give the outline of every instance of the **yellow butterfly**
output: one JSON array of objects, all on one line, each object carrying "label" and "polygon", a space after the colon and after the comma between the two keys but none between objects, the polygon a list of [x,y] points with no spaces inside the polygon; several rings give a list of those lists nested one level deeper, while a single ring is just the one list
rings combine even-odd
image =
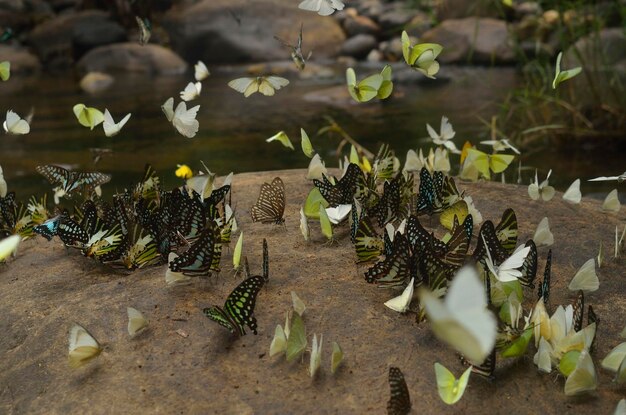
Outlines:
[{"label": "yellow butterfly", "polygon": [[507,169],[515,157],[514,155],[498,154],[488,154],[473,148],[468,150],[467,157],[465,161],[470,163],[487,179],[491,179],[491,172],[496,173],[500,173]]},{"label": "yellow butterfly", "polygon": [[2,61],[4,62],[0,62],[0,79],[2,79],[2,81],[7,81],[10,77],[10,62],[8,61]]},{"label": "yellow butterfly", "polygon": [[0,243],[0,262],[5,260],[12,254],[17,250],[17,248],[21,241],[21,237],[18,235],[13,235],[8,237],[1,240]]},{"label": "yellow butterfly", "polygon": [[332,348],[331,363],[331,373],[334,374],[339,366],[342,360],[344,355],[342,350],[338,343],[337,342],[333,342]]},{"label": "yellow butterfly", "polygon": [[384,80],[382,74],[375,74],[367,77],[357,83],[354,68],[348,68],[346,71],[346,77],[349,93],[354,100],[358,102],[365,102],[369,101],[377,96]]},{"label": "yellow butterfly", "polygon": [[131,307],[127,307],[128,320],[128,332],[131,337],[135,336],[141,332],[144,331],[148,324],[148,322],[141,312],[136,309]]},{"label": "yellow butterfly", "polygon": [[434,43],[428,43],[411,45],[410,39],[406,31],[403,31],[401,37],[403,56],[406,63],[414,69],[420,71],[426,76],[432,79],[435,79],[434,75],[438,73],[440,66],[436,59],[443,49],[441,45]]},{"label": "yellow butterfly", "polygon": [[596,273],[595,268],[595,258],[591,258],[582,265],[569,284],[567,288],[571,291],[575,291],[582,290],[586,292],[591,292],[596,291],[599,287],[600,282]]},{"label": "yellow butterfly", "polygon": [[81,366],[90,360],[96,357],[101,353],[102,349],[100,345],[94,337],[83,327],[75,323],[70,329],[69,338],[69,363],[71,367],[76,368]]},{"label": "yellow butterfly", "polygon": [[94,127],[104,122],[104,117],[103,113],[99,110],[95,108],[91,107],[86,107],[84,104],[80,103],[73,106],[73,111],[76,117],[80,124],[93,130]]},{"label": "yellow butterfly", "polygon": [[469,380],[472,368],[471,366],[457,379],[455,377],[448,369],[439,363],[435,363],[434,365],[437,382],[438,392],[440,397],[446,404],[451,405],[459,401],[463,395]]},{"label": "yellow butterfly", "polygon": [[238,78],[229,82],[228,86],[241,93],[246,97],[258,92],[266,96],[273,96],[276,90],[278,90],[288,85],[289,81],[284,78],[276,76],[261,76],[257,77],[248,77]]},{"label": "yellow butterfly", "polygon": [[561,71],[560,65],[563,52],[560,52],[557,57],[555,75],[552,85],[553,89],[556,89],[559,84],[578,75],[582,71],[582,67],[576,67],[565,71]]}]

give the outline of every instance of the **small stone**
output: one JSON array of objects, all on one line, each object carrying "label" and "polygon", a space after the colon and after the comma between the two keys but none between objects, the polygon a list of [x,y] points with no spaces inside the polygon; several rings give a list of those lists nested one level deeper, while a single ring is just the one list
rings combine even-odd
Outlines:
[{"label": "small stone", "polygon": [[371,19],[365,16],[358,15],[356,16],[349,16],[345,19],[343,23],[343,27],[348,37],[352,37],[361,34],[370,34],[375,35],[380,31],[380,27]]},{"label": "small stone", "polygon": [[114,78],[110,75],[100,72],[90,72],[81,79],[79,84],[82,90],[90,94],[96,94],[109,88],[114,82]]},{"label": "small stone", "polygon": [[381,52],[379,50],[375,49],[374,49],[370,51],[366,58],[367,61],[372,62],[380,62],[383,60],[383,56]]},{"label": "small stone", "polygon": [[366,34],[360,34],[346,40],[341,47],[340,54],[343,55],[351,56],[358,59],[366,57],[369,52],[373,49],[375,49],[378,45],[376,38],[374,36]]}]

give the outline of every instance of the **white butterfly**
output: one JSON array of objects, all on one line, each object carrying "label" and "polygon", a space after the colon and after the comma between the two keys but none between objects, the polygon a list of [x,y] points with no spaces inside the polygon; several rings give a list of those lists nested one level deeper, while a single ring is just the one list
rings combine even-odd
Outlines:
[{"label": "white butterfly", "polygon": [[618,403],[614,412],[613,415],[626,415],[626,399],[621,399]]},{"label": "white butterfly", "polygon": [[8,237],[1,240],[0,243],[0,262],[3,261],[16,251],[18,246],[21,241],[21,237],[18,235],[13,235]]},{"label": "white butterfly", "polygon": [[335,207],[330,207],[325,209],[331,223],[336,225],[346,219],[351,210],[352,206],[351,204],[343,204]]},{"label": "white butterfly", "polygon": [[228,86],[239,92],[244,94],[245,98],[257,92],[267,96],[273,96],[276,90],[278,90],[288,85],[289,81],[284,78],[276,76],[261,76],[257,77],[246,77],[234,79],[228,83]]},{"label": "white butterfly", "polygon": [[199,128],[199,124],[196,118],[200,106],[198,105],[187,110],[186,103],[181,101],[177,106],[174,112],[173,107],[174,100],[170,97],[161,107],[167,118],[173,125],[178,132],[182,135],[189,138],[193,138],[196,134]]},{"label": "white butterfly", "polygon": [[332,14],[337,10],[343,10],[345,6],[341,0],[304,0],[298,6],[300,9],[317,12],[320,16],[328,16]]},{"label": "white butterfly", "polygon": [[618,239],[619,232],[618,231],[618,226],[616,226],[615,231],[615,241],[614,258],[617,258],[619,255],[624,246],[624,239],[626,235],[626,224],[624,228],[621,235]]},{"label": "white butterfly", "polygon": [[599,280],[595,270],[595,259],[593,258],[585,262],[578,271],[573,278],[569,284],[568,289],[574,291],[582,290],[586,292],[591,292],[596,291],[599,287]]},{"label": "white butterfly", "polygon": [[[522,272],[519,270],[522,266],[530,250],[530,246],[524,248],[524,245],[520,245],[511,256],[504,261],[497,267],[494,264],[490,255],[489,249],[486,250],[487,254],[486,263],[489,270],[496,278],[498,280],[502,282],[509,282],[517,280],[518,278],[522,276]],[[488,246],[483,236],[482,235],[484,246]]]},{"label": "white butterfly", "polygon": [[186,101],[190,101],[199,97],[202,89],[202,84],[199,82],[194,83],[190,82],[185,88],[184,90],[180,92],[180,96],[182,100]]},{"label": "white butterfly", "polygon": [[619,200],[618,193],[617,189],[614,189],[608,194],[603,203],[602,208],[603,210],[618,213],[621,208],[621,204]]},{"label": "white butterfly", "polygon": [[130,113],[125,116],[119,123],[115,123],[108,109],[105,109],[104,115],[103,128],[106,136],[111,137],[117,135],[131,117]]},{"label": "white butterfly", "polygon": [[304,313],[306,309],[306,305],[304,303],[300,298],[295,291],[291,291],[292,302],[293,308],[296,313],[298,313],[298,315],[303,316]]},{"label": "white butterfly", "polygon": [[616,375],[615,379],[618,384],[623,384],[626,380],[626,343],[620,343],[619,345],[612,349],[602,361],[601,366],[605,369],[615,373]]},{"label": "white butterfly", "polygon": [[456,134],[448,120],[448,117],[442,116],[440,128],[440,132],[438,133],[427,123],[427,130],[429,135],[433,141],[434,144],[438,145],[442,145],[452,152],[456,154],[460,154],[461,153],[457,148],[455,144],[451,140]]},{"label": "white butterfly", "polygon": [[580,189],[580,179],[576,179],[570,186],[563,195],[563,199],[570,203],[577,204],[581,202],[582,195]]},{"label": "white butterfly", "polygon": [[589,181],[616,181],[619,183],[626,181],[626,172],[625,172],[620,175],[616,176],[602,176],[595,178],[587,180]]},{"label": "white butterfly", "polygon": [[30,127],[27,121],[19,117],[16,113],[9,109],[6,114],[6,119],[3,124],[4,129],[7,134],[16,135],[22,135],[30,133]]},{"label": "white butterfly", "polygon": [[99,355],[102,350],[101,346],[97,341],[86,329],[79,325],[76,324],[71,327],[69,334],[69,363],[71,367],[76,368],[81,366],[91,359]]},{"label": "white butterfly", "polygon": [[209,70],[206,66],[202,61],[198,61],[194,66],[194,71],[195,71],[194,75],[197,82],[201,81],[207,78],[210,74]]},{"label": "white butterfly", "polygon": [[[553,352],[553,349],[550,343],[544,338],[540,336],[539,341],[539,346],[537,351],[533,358],[533,362],[537,365],[538,369],[546,373],[550,373],[552,369],[551,356]],[[544,301],[540,300],[542,303]]]},{"label": "white butterfly", "polygon": [[308,221],[306,216],[304,213],[304,209],[305,208],[301,207],[300,212],[300,229],[305,241],[308,241],[310,237],[310,230],[308,226]]},{"label": "white butterfly", "polygon": [[321,355],[323,338],[320,334],[319,345],[315,333],[312,342],[312,347],[310,357],[310,362],[309,371],[311,378],[314,378],[321,364]]},{"label": "white butterfly", "polygon": [[539,223],[532,239],[538,247],[541,246],[551,246],[554,242],[554,237],[550,229],[549,225],[549,221],[547,217],[544,217]]},{"label": "white butterfly", "polygon": [[493,315],[487,308],[487,299],[484,287],[475,268],[470,266],[466,266],[460,269],[452,281],[444,301],[440,300],[436,295],[425,289],[420,290],[419,297],[426,310],[430,322],[435,335],[461,353],[472,362],[483,362],[492,351],[495,344],[497,329],[497,323]]},{"label": "white butterfly", "polygon": [[7,184],[4,178],[3,173],[2,167],[0,165],[0,197],[5,197],[7,193],[8,189]]},{"label": "white butterfly", "polygon": [[306,178],[310,180],[315,179],[321,180],[323,175],[327,175],[327,170],[324,163],[319,155],[320,154],[315,154],[311,160],[309,164]]},{"label": "white butterfly", "polygon": [[545,201],[551,200],[555,193],[555,189],[551,186],[549,186],[548,181],[552,171],[551,169],[548,173],[546,178],[541,184],[538,182],[537,171],[535,173],[535,181],[531,183],[528,187],[528,193],[532,200],[537,200],[541,197]]},{"label": "white butterfly", "polygon": [[148,323],[146,319],[140,311],[136,309],[131,307],[127,307],[128,320],[128,332],[131,337],[133,337],[144,330],[147,327]]},{"label": "white butterfly", "polygon": [[[165,274],[165,281],[168,286],[174,286],[190,284],[191,282],[191,277],[185,275],[181,272],[175,272],[171,271],[169,266],[167,266]],[[174,259],[178,257],[177,253],[170,252],[168,256],[168,263],[171,263]]]},{"label": "white butterfly", "polygon": [[510,149],[517,154],[520,155],[521,153],[517,148],[512,145],[508,139],[503,139],[499,140],[487,140],[479,142],[482,144],[492,146],[494,152],[500,152],[505,150]]},{"label": "white butterfly", "polygon": [[391,299],[384,303],[384,305],[393,310],[397,312],[402,313],[406,312],[411,302],[413,296],[414,288],[414,278],[411,278],[409,283],[400,296],[395,297]]},{"label": "white butterfly", "polygon": [[408,171],[410,172],[414,171],[418,171],[426,165],[421,148],[419,157],[414,149],[409,149],[407,152],[405,163],[402,171]]}]

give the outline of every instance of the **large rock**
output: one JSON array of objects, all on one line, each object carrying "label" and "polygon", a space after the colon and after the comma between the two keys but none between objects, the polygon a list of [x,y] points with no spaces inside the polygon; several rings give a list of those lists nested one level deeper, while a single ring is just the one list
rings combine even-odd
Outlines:
[{"label": "large rock", "polygon": [[63,67],[71,64],[86,52],[85,48],[89,46],[95,46],[122,40],[118,27],[110,19],[108,13],[97,10],[86,10],[86,11],[66,13],[46,21],[35,27],[28,37],[28,42],[35,50],[41,61],[52,67]]},{"label": "large rock", "polygon": [[128,72],[141,72],[166,75],[180,74],[185,72],[187,65],[177,54],[170,50],[161,46],[153,44],[142,46],[137,43],[118,43],[97,48],[90,51],[78,62],[78,69],[84,72],[103,72],[107,73],[119,71]]},{"label": "large rock", "polygon": [[506,21],[489,18],[465,18],[446,20],[440,25],[425,33],[419,42],[432,42],[441,44],[444,48],[439,58],[440,62],[447,63],[470,62],[487,64],[498,63],[512,63],[515,57],[512,41],[509,36]]},{"label": "large rock", "polygon": [[401,30],[418,15],[423,13],[413,9],[409,9],[398,7],[396,7],[381,14],[378,18],[378,22],[380,26],[385,33],[392,32],[398,32]]},{"label": "large rock", "polygon": [[261,0],[252,2],[245,0],[205,0],[177,9],[173,9],[165,15],[162,24],[169,33],[173,49],[190,62],[200,59],[207,63],[227,63],[265,61],[289,58],[289,51],[273,38],[274,34],[292,44],[296,43],[301,22],[303,26],[303,46],[305,54],[312,49],[316,57],[328,57],[336,55],[345,36],[338,23],[333,19],[298,9],[293,1]]},{"label": "large rock", "polygon": [[368,34],[375,35],[380,31],[380,27],[371,19],[365,16],[361,15],[348,15],[343,22],[343,27],[348,37],[352,37],[361,34]]},{"label": "large rock", "polygon": [[[389,366],[399,366],[404,373],[416,415],[449,414],[451,409],[439,397],[432,363],[441,362],[458,376],[464,369],[454,351],[436,338],[428,322],[415,323],[415,314],[399,315],[382,304],[398,294],[366,283],[362,274],[371,264],[356,264],[347,223],[335,227],[335,244],[328,244],[314,221],[310,221],[311,241],[305,243],[299,229],[299,210],[313,184],[304,179],[306,170],[241,173],[233,178],[233,200],[240,229],[245,233],[244,249],[254,275],[261,273],[261,245],[265,237],[269,248],[269,281],[258,295],[254,314],[258,321],[258,336],[251,333],[239,338],[204,316],[202,308],[221,304],[243,277],[231,275],[232,251],[224,247],[221,260],[222,273],[206,278],[193,278],[189,286],[167,287],[164,280],[165,266],[143,268],[128,276],[64,248],[57,238],[48,242],[39,237],[22,243],[15,259],[0,267],[0,355],[0,412],[4,414],[360,414],[384,414],[389,394],[387,375]],[[624,328],[626,259],[607,254],[599,274],[600,289],[585,296],[585,305],[592,305],[600,321],[593,354],[599,387],[592,397],[569,398],[563,394],[564,378],[538,372],[533,364],[534,344],[521,359],[498,359],[494,381],[488,381],[473,373],[467,390],[452,412],[462,414],[611,414],[624,391],[612,383],[613,374],[600,369],[599,361],[621,340],[619,333]],[[549,312],[577,298],[566,287],[576,271],[587,259],[596,257],[600,240],[607,251],[612,249],[615,225],[623,226],[626,215],[601,213],[600,202],[585,197],[580,205],[568,205],[559,195],[549,202],[530,201],[525,187],[492,183],[457,183],[460,190],[471,196],[484,219],[498,222],[504,209],[510,206],[517,212],[520,243],[529,239],[542,218],[548,215],[554,238]],[[318,378],[309,379],[309,354],[288,363],[283,356],[270,357],[268,352],[276,324],[283,324],[292,303],[290,293],[293,289],[308,307],[303,317],[308,336],[323,334],[322,366]],[[279,176],[286,183],[285,226],[251,223],[250,208],[255,203],[261,184]],[[78,369],[69,368],[67,332],[74,322],[83,325],[104,347],[102,354]],[[128,338],[126,308],[130,306],[140,310],[148,320],[148,329],[134,338]],[[330,372],[330,354],[334,340],[342,347],[345,360],[333,376]],[[528,311],[537,300],[536,290],[525,289],[524,310]],[[437,218],[421,217],[425,228],[443,234]],[[540,247],[537,283],[541,280],[548,248]]]},{"label": "large rock", "polygon": [[502,17],[502,0],[438,0],[436,3],[436,12],[437,20],[442,21],[450,19],[455,19],[469,17],[491,17],[493,18]]},{"label": "large rock", "polygon": [[11,64],[11,75],[24,74],[29,74],[37,72],[41,69],[41,65],[37,57],[25,49],[7,45],[0,45],[0,60],[5,61],[9,61]]},{"label": "large rock", "polygon": [[346,40],[342,46],[340,51],[341,55],[350,56],[358,59],[366,57],[371,50],[377,48],[378,44],[377,40],[373,35],[365,34],[360,34]]}]

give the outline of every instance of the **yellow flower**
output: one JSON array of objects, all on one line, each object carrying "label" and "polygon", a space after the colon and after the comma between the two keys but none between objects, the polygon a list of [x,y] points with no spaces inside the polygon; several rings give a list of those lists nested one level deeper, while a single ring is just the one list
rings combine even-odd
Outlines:
[{"label": "yellow flower", "polygon": [[192,171],[187,165],[183,164],[178,164],[175,173],[176,176],[184,179],[188,179],[192,177],[193,176],[193,172]]}]

